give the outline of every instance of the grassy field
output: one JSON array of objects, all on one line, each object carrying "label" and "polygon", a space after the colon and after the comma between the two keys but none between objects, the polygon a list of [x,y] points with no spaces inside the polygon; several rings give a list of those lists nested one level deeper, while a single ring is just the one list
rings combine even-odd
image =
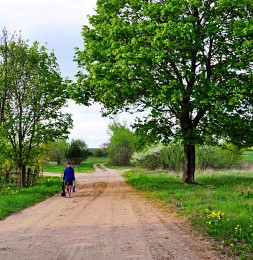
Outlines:
[{"label": "grassy field", "polygon": [[[90,157],[85,161],[81,163],[81,165],[74,165],[75,173],[90,172],[94,171],[93,165],[99,163],[106,163],[108,162],[108,158],[104,157],[98,158],[94,157]],[[43,172],[59,173],[63,173],[66,166],[64,165],[60,165],[58,166],[56,162],[47,162],[43,168]]]},{"label": "grassy field", "polygon": [[125,176],[128,182],[141,191],[149,198],[162,200],[175,210],[180,214],[188,217],[192,224],[203,232],[217,239],[217,246],[219,249],[228,250],[235,255],[240,255],[241,259],[253,259],[252,252],[253,254],[253,183],[252,172],[240,171],[228,171],[199,173],[196,178],[196,184],[192,185],[186,185],[181,182],[181,177],[162,172],[147,172],[135,169],[128,172]]}]

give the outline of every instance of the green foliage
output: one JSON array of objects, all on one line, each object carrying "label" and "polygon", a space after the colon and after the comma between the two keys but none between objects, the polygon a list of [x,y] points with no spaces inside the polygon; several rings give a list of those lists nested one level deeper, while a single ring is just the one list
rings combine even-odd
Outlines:
[{"label": "green foliage", "polygon": [[[149,115],[141,121],[137,122],[137,127],[144,128],[146,135],[164,141],[169,141],[176,138],[182,140],[184,145],[209,144],[216,144],[222,139],[243,146],[251,145],[253,140],[252,91],[252,81],[253,77],[252,66],[253,59],[252,50],[252,23],[253,11],[249,0],[233,1],[207,1],[169,0],[171,1],[118,0],[112,1],[106,0],[97,2],[96,14],[89,18],[90,26],[83,26],[82,35],[85,43],[82,50],[77,49],[75,58],[82,71],[77,72],[77,82],[73,86],[72,97],[79,103],[87,104],[94,101],[103,104],[103,114],[114,114],[122,112],[148,111]],[[186,154],[185,159],[185,166],[192,167],[187,164],[190,158],[194,158],[194,154]],[[187,172],[193,175],[195,169],[191,169]]]},{"label": "green foliage", "polygon": [[[149,146],[140,152],[136,152],[132,155],[131,162],[134,165],[150,169],[167,169],[173,171],[178,171],[182,170],[183,154],[183,147],[181,143],[172,142],[166,146],[161,144]],[[221,169],[230,168],[238,165],[242,158],[243,150],[238,149],[237,147],[231,144],[224,143],[221,147],[203,146],[198,146],[196,152],[196,167],[200,169],[208,169],[206,168]]]},{"label": "green foliage", "polygon": [[[168,202],[179,214],[188,217],[194,226],[216,239],[217,248],[224,249],[224,254],[228,250],[234,255],[241,256],[241,259],[250,259],[253,247],[253,220],[252,199],[251,195],[253,182],[252,177],[252,172],[239,171],[207,172],[199,173],[196,179],[196,185],[189,185],[181,183],[180,177],[173,175],[169,175],[163,172],[140,172],[140,169],[132,170],[125,174],[127,181],[135,187],[146,194],[146,196]],[[249,198],[246,194],[250,194]]]},{"label": "green foliage", "polygon": [[110,126],[109,124],[109,129],[111,133],[111,137],[106,151],[108,156],[111,160],[111,163],[115,165],[122,166],[126,166],[130,165],[130,160],[132,155],[134,151],[137,138],[134,133],[128,128],[126,126],[116,122],[113,122]]},{"label": "green foliage", "polygon": [[101,149],[95,149],[94,154],[93,153],[94,157],[103,157],[105,155],[103,150]]},{"label": "green foliage", "polygon": [[[181,136],[186,143],[200,143],[204,141],[217,141],[220,136],[227,138],[232,135],[234,141],[246,142],[252,128],[251,111],[251,98],[246,96],[251,93],[252,71],[250,65],[252,61],[252,32],[251,27],[252,11],[248,0],[219,2],[176,0],[159,2],[135,1],[119,1],[113,1],[97,2],[96,14],[90,17],[90,27],[83,26],[84,49],[76,51],[76,59],[79,65],[85,69],[77,74],[78,81],[72,95],[79,102],[85,104],[94,99],[104,105],[104,113],[116,113],[122,110],[130,111],[131,105],[138,106],[140,111],[152,107],[151,115],[143,122],[147,128],[146,133],[166,140],[171,136]],[[249,130],[239,133],[240,129]],[[237,137],[238,132],[241,139]]]},{"label": "green foliage", "polygon": [[199,146],[197,147],[196,156],[196,164],[198,168],[204,169],[211,168],[218,169],[222,169],[234,167],[238,165],[241,161],[243,153],[243,149],[238,149],[235,145],[227,143],[225,143],[220,147],[203,146]]},{"label": "green foliage", "polygon": [[171,143],[167,146],[165,146],[161,144],[153,145],[149,146],[142,151],[140,152],[135,152],[132,157],[130,162],[134,165],[147,168],[150,169],[167,169],[173,171],[178,171],[182,170],[183,155],[182,146],[180,143]]},{"label": "green foliage", "polygon": [[253,164],[253,151],[251,150],[246,150],[243,154],[243,160],[244,162],[249,164]]},{"label": "green foliage", "polygon": [[131,164],[135,165],[136,166],[144,167],[149,169],[153,169],[160,168],[161,164],[160,154],[163,147],[160,143],[159,145],[152,145],[145,149],[141,152],[134,152],[131,158]]},{"label": "green foliage", "polygon": [[38,42],[34,42],[30,44],[19,36],[14,35],[9,40],[5,30],[5,39],[3,43],[0,43],[0,84],[1,108],[1,129],[0,134],[2,147],[1,151],[20,168],[28,164],[34,165],[43,148],[42,146],[47,142],[56,140],[61,137],[65,136],[69,133],[68,129],[72,127],[72,121],[70,115],[61,113],[61,109],[65,106],[67,99],[66,83],[61,77],[54,52],[49,53],[45,46],[40,46]]},{"label": "green foliage", "polygon": [[78,139],[74,140],[74,138],[69,145],[65,155],[68,161],[72,162],[74,166],[75,165],[80,165],[83,160],[86,160],[87,156],[88,158],[89,153],[87,145],[84,140]]},{"label": "green foliage", "polygon": [[58,164],[59,165],[63,164],[63,162],[66,162],[66,153],[68,149],[68,144],[65,138],[60,140],[56,140],[58,141],[48,143],[46,147],[48,158],[49,156],[50,161],[56,161]]}]

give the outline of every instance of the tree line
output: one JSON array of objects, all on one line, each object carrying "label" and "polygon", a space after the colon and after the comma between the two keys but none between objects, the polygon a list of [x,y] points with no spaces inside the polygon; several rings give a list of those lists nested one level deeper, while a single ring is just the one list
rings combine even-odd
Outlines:
[{"label": "tree line", "polygon": [[[168,144],[163,144],[160,142],[147,142],[144,137],[137,132],[130,129],[126,124],[122,124],[116,121],[115,121],[109,125],[110,138],[106,152],[111,164],[122,166],[135,166],[152,170],[162,169],[179,172],[183,170],[183,147],[182,142],[175,140],[172,141]],[[231,143],[225,142],[218,146],[198,145],[196,148],[196,168],[203,170],[210,169],[224,169],[241,166],[244,149],[240,149]]]},{"label": "tree line", "polygon": [[87,145],[84,140],[78,139],[72,139],[70,143],[65,139],[61,139],[53,142],[48,143],[46,147],[46,150],[47,160],[57,162],[58,165],[66,165],[67,162],[71,162],[73,166],[74,165],[80,165],[82,161],[85,161],[90,154]]}]

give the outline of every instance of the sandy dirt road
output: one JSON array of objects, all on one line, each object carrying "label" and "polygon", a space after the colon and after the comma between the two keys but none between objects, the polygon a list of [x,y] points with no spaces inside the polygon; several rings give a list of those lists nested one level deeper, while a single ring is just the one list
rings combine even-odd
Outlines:
[{"label": "sandy dirt road", "polygon": [[117,260],[130,259],[149,260],[176,259],[189,260],[222,259],[211,248],[210,244],[193,233],[180,221],[171,214],[138,195],[134,189],[126,183],[119,172],[102,167],[96,167],[96,171],[92,173],[77,174],[77,191],[72,198],[63,198],[58,194],[47,200],[11,216],[0,222],[0,260],[48,260],[52,259],[67,260],[71,259],[80,260],[105,260],[110,259]]}]

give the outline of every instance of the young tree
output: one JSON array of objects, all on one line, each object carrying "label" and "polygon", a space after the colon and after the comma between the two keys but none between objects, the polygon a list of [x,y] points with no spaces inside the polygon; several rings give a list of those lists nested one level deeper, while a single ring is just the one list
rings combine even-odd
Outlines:
[{"label": "young tree", "polygon": [[188,183],[194,183],[195,161],[195,145],[208,142],[215,142],[222,138],[243,145],[252,140],[253,121],[252,112],[252,83],[253,79],[252,68],[253,63],[252,46],[252,30],[253,8],[250,0],[229,0],[225,1],[213,0],[114,0],[98,0],[96,14],[90,17],[90,27],[84,25],[82,33],[84,41],[84,50],[76,50],[76,59],[79,65],[86,70],[78,72],[76,87],[72,94],[74,99],[81,103],[88,105],[92,101],[100,102],[104,106],[103,111],[104,115],[112,114],[124,111],[128,111],[133,107],[143,111],[147,109],[151,109],[149,116],[138,125],[145,125],[146,135],[151,134],[163,140],[169,140],[176,137],[183,141],[184,149],[184,165],[183,182]]},{"label": "young tree", "polygon": [[107,149],[107,154],[108,156],[111,160],[113,164],[117,165],[126,166],[130,165],[130,160],[132,155],[135,150],[135,147],[137,143],[137,137],[134,132],[131,131],[127,126],[114,121],[114,122],[109,125],[109,134],[111,135]]},{"label": "young tree", "polygon": [[82,161],[86,160],[89,154],[88,148],[86,142],[80,139],[75,139],[77,140],[72,140],[66,152],[66,156],[67,160],[72,162],[73,164],[80,165]]},{"label": "young tree", "polygon": [[66,140],[67,139],[59,139],[61,140],[57,140],[54,142],[49,142],[46,149],[47,150],[47,154],[51,161],[56,161],[58,165],[64,164],[63,163],[65,160],[66,162],[66,153],[68,149],[68,144]]},{"label": "young tree", "polygon": [[[6,66],[8,68],[6,76],[8,79],[8,87],[2,120],[1,137],[5,146],[4,152],[18,165],[22,174],[22,186],[25,186],[26,165],[33,163],[34,158],[38,155],[41,144],[53,141],[68,134],[68,129],[72,127],[72,121],[70,115],[61,113],[61,108],[66,105],[67,95],[66,86],[61,78],[58,65],[53,52],[49,53],[44,46],[40,47],[38,43],[34,42],[31,46],[19,36],[19,38],[8,41]],[[0,83],[4,84],[5,80]]]}]

